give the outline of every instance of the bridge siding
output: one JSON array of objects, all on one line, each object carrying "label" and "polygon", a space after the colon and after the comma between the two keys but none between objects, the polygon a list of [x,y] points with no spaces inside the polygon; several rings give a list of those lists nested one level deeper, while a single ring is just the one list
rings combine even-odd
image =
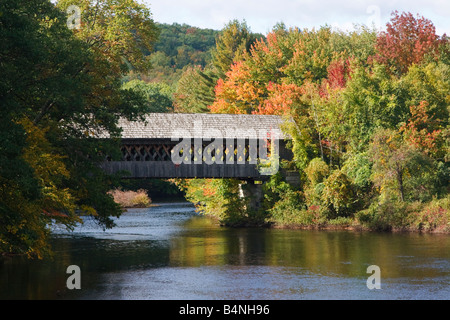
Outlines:
[{"label": "bridge siding", "polygon": [[211,178],[232,178],[253,179],[266,180],[269,176],[260,175],[255,165],[249,164],[213,164],[209,165],[205,164],[184,164],[176,165],[170,161],[109,161],[102,164],[102,168],[109,174],[113,174],[123,171],[124,173],[123,178]]},{"label": "bridge siding", "polygon": [[[136,178],[230,178],[234,178],[258,180],[267,180],[269,176],[260,174],[255,164],[250,164],[248,161],[244,163],[238,163],[235,158],[234,163],[212,164],[184,164],[176,165],[171,161],[105,161],[102,165],[103,170],[109,174],[113,174],[124,171],[123,177]],[[169,144],[169,139],[148,139],[148,142],[143,139],[123,139],[122,143],[125,145],[136,144],[164,143]],[[279,153],[280,159],[292,160],[292,153],[290,149],[286,147],[286,142],[282,140],[279,143]],[[173,144],[178,142],[170,142]]]}]

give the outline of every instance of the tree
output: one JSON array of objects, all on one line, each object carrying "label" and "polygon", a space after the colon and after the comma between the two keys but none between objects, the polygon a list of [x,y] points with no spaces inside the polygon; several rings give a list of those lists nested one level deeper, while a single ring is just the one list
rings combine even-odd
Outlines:
[{"label": "tree", "polygon": [[[79,6],[82,12],[81,29],[73,29],[73,35],[83,43],[92,60],[90,63],[83,64],[80,72],[89,76],[91,80],[85,84],[88,90],[78,108],[69,110],[60,115],[48,114],[48,120],[52,122],[56,119],[64,119],[56,127],[63,131],[57,136],[52,137],[68,157],[67,164],[71,174],[67,185],[76,190],[77,206],[88,208],[88,212],[94,212],[99,223],[108,228],[114,225],[112,218],[120,215],[121,211],[107,193],[115,180],[103,172],[99,167],[99,163],[104,161],[105,155],[118,156],[120,130],[117,126],[119,118],[124,117],[130,120],[135,120],[148,110],[148,104],[139,92],[122,88],[121,79],[131,68],[144,73],[150,66],[144,52],[151,50],[157,34],[156,27],[147,8],[133,0],[99,0],[94,2],[89,0],[60,0],[56,6],[64,11],[72,4]],[[110,141],[100,140],[96,137],[106,132],[110,134]]]},{"label": "tree", "polygon": [[126,64],[139,71],[148,71],[150,67],[149,58],[146,53],[151,52],[158,35],[158,31],[148,8],[134,0],[58,0],[57,5],[65,12],[71,4],[79,7],[81,11],[81,28],[75,32],[76,36],[84,41],[91,49],[96,51],[110,62],[110,66],[116,68],[116,72],[122,72],[129,68]]},{"label": "tree", "polygon": [[426,106],[423,106],[430,125],[432,126],[427,129],[436,130],[444,130],[449,124],[448,94],[450,91],[450,65],[440,61],[419,65],[411,66],[407,73],[402,77],[400,82],[401,86],[401,90],[405,92],[405,103],[409,108],[409,114],[411,114],[411,107],[416,107],[426,101]]},{"label": "tree", "polygon": [[[434,185],[436,181],[436,177],[432,173],[435,168],[435,164],[432,159],[418,149],[413,145],[405,141],[400,133],[391,129],[380,129],[375,134],[369,150],[373,164],[373,180],[375,184],[380,190],[381,195],[384,200],[412,201],[419,200],[430,200],[436,192]],[[392,190],[397,191],[392,194]]]},{"label": "tree", "polygon": [[172,88],[166,84],[162,83],[147,83],[141,80],[133,80],[128,82],[123,85],[123,89],[127,89],[142,96],[142,98],[146,100],[147,108],[147,112],[154,112],[158,113],[167,112],[173,111],[173,102],[172,98],[173,92]]},{"label": "tree", "polygon": [[245,21],[241,22],[237,20],[231,20],[224,28],[216,40],[216,47],[212,51],[212,60],[213,64],[217,69],[219,77],[222,78],[230,68],[232,64],[238,61],[241,61],[246,53],[250,51],[251,46],[256,39],[256,35],[252,34],[251,30],[247,25]]},{"label": "tree", "polygon": [[215,90],[216,98],[214,102],[210,107],[211,113],[247,113],[249,114],[253,111],[257,110],[259,105],[263,102],[263,97],[264,87],[250,78],[250,71],[248,65],[241,61],[231,65],[231,70],[226,73],[226,81],[220,78],[217,83]]},{"label": "tree", "polygon": [[399,14],[397,10],[392,13],[391,22],[387,24],[387,28],[386,32],[382,32],[378,37],[376,47],[377,53],[376,58],[379,62],[394,68],[397,74],[402,74],[406,73],[412,64],[419,64],[424,60],[426,56],[437,57],[439,52],[439,48],[445,37],[441,38],[436,34],[435,27],[431,21],[420,16],[414,17],[413,13],[405,13]]},{"label": "tree", "polygon": [[[0,47],[1,73],[5,76],[0,79],[1,121],[0,129],[4,135],[0,141],[1,154],[0,165],[0,226],[0,251],[5,252],[25,253],[31,256],[41,257],[49,250],[48,235],[48,225],[56,220],[70,228],[77,219],[75,212],[94,215],[100,224],[107,228],[113,225],[112,217],[119,216],[122,211],[107,193],[115,178],[108,176],[98,167],[107,154],[117,155],[119,148],[117,120],[123,116],[133,120],[148,108],[140,96],[129,90],[122,90],[121,81],[124,63],[119,57],[124,57],[136,67],[142,67],[135,53],[126,52],[125,48],[132,39],[138,42],[136,37],[118,40],[118,35],[114,31],[119,25],[129,27],[124,33],[133,28],[132,24],[111,23],[109,30],[102,32],[99,26],[91,30],[93,19],[86,29],[72,31],[67,28],[67,15],[48,0],[0,1],[0,40],[7,45]],[[130,11],[128,22],[137,22],[136,29],[152,27],[152,23],[146,23]],[[139,10],[128,1],[114,2],[119,10],[125,10],[122,5]],[[99,140],[99,135],[107,133],[112,137],[109,141]],[[106,10],[118,19],[126,13],[119,14]],[[116,48],[112,43],[115,35],[119,42]],[[88,5],[87,1],[78,1],[79,5]],[[85,6],[87,18],[91,9]],[[106,22],[100,14],[97,21]]]},{"label": "tree", "polygon": [[321,198],[321,202],[328,211],[327,214],[329,218],[333,218],[352,215],[356,203],[359,200],[356,196],[355,189],[351,181],[342,170],[334,170],[324,182]]},{"label": "tree", "polygon": [[363,25],[355,25],[353,31],[343,32],[345,31],[334,31],[331,36],[330,40],[330,44],[335,52],[339,52],[344,53],[344,59],[349,59],[365,65],[371,60],[376,53],[375,49],[378,33],[375,28],[371,29]]},{"label": "tree", "polygon": [[215,97],[214,90],[215,85],[218,79],[215,73],[211,69],[204,70],[200,66],[196,67],[190,67],[185,70],[177,84],[177,88],[174,94],[175,112],[198,113],[210,112],[208,106],[212,105]]},{"label": "tree", "polygon": [[[48,124],[36,127],[50,109],[57,109],[59,117],[55,117],[55,124],[62,119],[62,113],[79,108],[81,101],[79,97],[85,95],[87,90],[84,84],[89,81],[89,76],[79,72],[83,65],[92,62],[83,44],[72,36],[65,23],[67,18],[48,1],[39,0],[29,1],[0,1],[0,41],[5,44],[0,50],[1,72],[3,76],[0,80],[1,120],[0,159],[0,251],[22,253],[32,256],[42,257],[47,251],[48,224],[55,215],[45,213],[52,213],[56,210],[69,213],[73,207],[72,193],[64,186],[66,174],[65,160],[59,146],[51,145],[49,136],[61,133],[61,131],[51,132],[54,128]],[[65,214],[66,219],[59,219],[69,226],[73,220],[71,214]]]},{"label": "tree", "polygon": [[365,151],[373,135],[377,128],[394,128],[400,123],[406,121],[409,109],[405,103],[407,94],[401,87],[402,82],[390,75],[386,66],[375,63],[368,67],[356,67],[351,74],[351,78],[347,82],[346,86],[341,95],[341,107],[342,117],[347,120],[342,121],[341,128],[341,133],[346,134],[347,149],[357,153]]},{"label": "tree", "polygon": [[426,111],[428,104],[426,101],[422,101],[418,106],[410,106],[411,113],[411,117],[408,122],[400,127],[400,132],[403,132],[405,139],[416,148],[427,154],[436,154],[438,151],[437,143],[442,131],[439,128],[437,121],[430,119]]}]

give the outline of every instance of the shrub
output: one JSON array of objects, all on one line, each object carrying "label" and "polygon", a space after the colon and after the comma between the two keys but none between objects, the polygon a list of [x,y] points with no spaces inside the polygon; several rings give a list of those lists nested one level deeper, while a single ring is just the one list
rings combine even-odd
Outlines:
[{"label": "shrub", "polygon": [[284,194],[280,195],[281,197],[268,211],[270,215],[269,221],[279,224],[284,224],[299,223],[298,219],[301,215],[302,207],[302,202],[298,191],[287,189]]},{"label": "shrub", "polygon": [[269,211],[270,215],[269,222],[271,222],[280,225],[285,225],[309,227],[318,227],[325,226],[327,222],[326,216],[323,213],[320,206],[314,204],[307,209],[300,191],[288,190],[282,197]]},{"label": "shrub", "polygon": [[329,209],[329,218],[333,218],[345,216],[348,216],[353,213],[353,208],[356,200],[356,196],[352,182],[350,180],[342,170],[335,170],[324,182],[324,187],[322,191],[321,199],[323,206]]},{"label": "shrub", "polygon": [[371,230],[376,231],[388,231],[392,230],[392,226],[388,222],[385,215],[379,213],[378,208],[378,204],[374,204],[367,209],[357,212],[355,216],[357,220],[362,226],[366,227]]},{"label": "shrub", "polygon": [[315,185],[324,181],[328,175],[330,170],[327,164],[320,158],[316,158],[312,160],[311,160],[306,169],[304,170],[310,183],[310,185]]},{"label": "shrub", "polygon": [[113,197],[115,202],[119,204],[124,208],[143,208],[147,207],[151,204],[151,200],[148,196],[146,190],[141,189],[137,191],[125,191],[117,189],[109,192],[109,194]]},{"label": "shrub", "polygon": [[450,231],[450,196],[446,196],[448,197],[438,200],[433,200],[423,206],[422,210],[414,212],[411,216],[411,224],[419,230],[424,231],[442,231],[446,232]]},{"label": "shrub", "polygon": [[445,198],[424,203],[417,201],[409,203],[398,201],[387,201],[370,206],[368,209],[361,211],[356,214],[357,221],[368,228],[375,231],[404,230],[435,232],[446,232],[450,231],[450,196]]}]

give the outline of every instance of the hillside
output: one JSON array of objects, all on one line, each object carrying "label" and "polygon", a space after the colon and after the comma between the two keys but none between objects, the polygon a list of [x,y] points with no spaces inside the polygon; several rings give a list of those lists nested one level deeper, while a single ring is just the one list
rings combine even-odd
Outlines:
[{"label": "hillside", "polygon": [[211,50],[215,45],[215,39],[220,31],[209,29],[203,29],[185,24],[164,24],[158,23],[157,26],[160,31],[159,39],[154,46],[154,50],[150,55],[153,68],[147,75],[139,75],[142,80],[150,82],[163,82],[172,85],[176,83],[181,76],[183,69],[187,66],[198,66],[205,67],[211,60]]}]

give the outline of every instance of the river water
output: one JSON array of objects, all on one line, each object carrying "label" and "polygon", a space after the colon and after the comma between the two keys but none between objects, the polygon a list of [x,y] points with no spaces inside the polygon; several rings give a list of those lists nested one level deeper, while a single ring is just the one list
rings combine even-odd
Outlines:
[{"label": "river water", "polygon": [[[204,216],[197,215],[189,203],[162,203],[150,208],[129,210],[116,220],[117,227],[105,231],[90,219],[70,232],[55,227],[52,241],[54,256],[51,260],[29,261],[22,257],[0,258],[0,299],[146,299],[179,300],[228,299],[239,300],[362,299],[366,300],[395,299],[448,300],[450,296],[450,236],[434,234],[291,230],[247,228],[222,228]],[[81,289],[68,289],[66,283],[69,276],[66,268],[71,265],[79,265]],[[378,265],[380,289],[369,289],[366,282],[371,275],[366,269],[372,265]]]}]

